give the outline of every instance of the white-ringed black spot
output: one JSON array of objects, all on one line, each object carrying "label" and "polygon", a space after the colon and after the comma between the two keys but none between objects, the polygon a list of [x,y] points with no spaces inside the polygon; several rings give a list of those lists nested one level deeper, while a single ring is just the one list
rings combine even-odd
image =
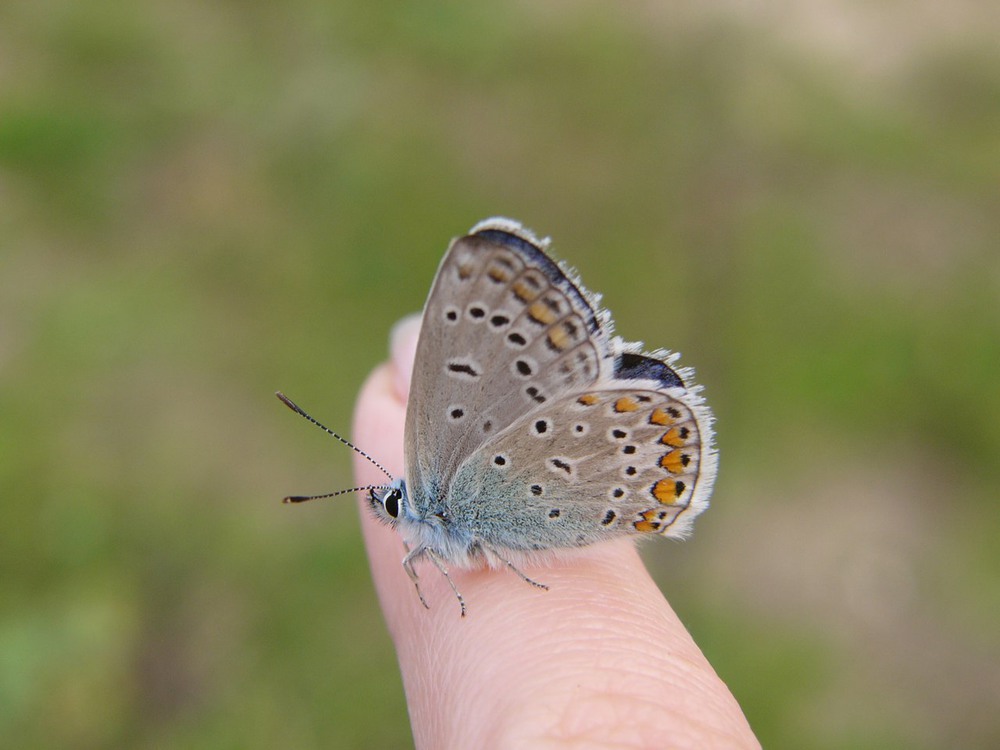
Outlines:
[{"label": "white-ringed black spot", "polygon": [[483,318],[486,314],[485,310],[481,306],[477,305],[471,305],[468,309],[468,314],[471,318],[475,320],[479,320]]},{"label": "white-ringed black spot", "polygon": [[623,472],[628,476],[634,476],[637,472],[636,467],[632,466],[627,466]]},{"label": "white-ringed black spot", "polygon": [[499,454],[494,457],[493,461],[495,465],[500,466],[505,466],[508,462],[506,457]]},{"label": "white-ringed black spot", "polygon": [[558,509],[554,508],[549,511],[548,516],[551,519],[555,519],[559,517],[562,512]]},{"label": "white-ringed black spot", "polygon": [[589,425],[582,423],[578,423],[573,426],[573,431],[576,436],[582,436],[586,435],[589,431]]},{"label": "white-ringed black spot", "polygon": [[445,311],[445,319],[450,322],[456,322],[458,318],[458,312],[454,308],[450,308]]},{"label": "white-ringed black spot", "polygon": [[550,460],[550,464],[555,468],[563,471],[568,474],[572,473],[572,465],[563,459],[559,458],[554,458]]},{"label": "white-ringed black spot", "polygon": [[611,430],[611,435],[614,439],[619,440],[624,439],[628,437],[628,433],[626,431],[619,428],[616,428]]},{"label": "white-ringed black spot", "polygon": [[601,522],[602,526],[607,526],[611,524],[615,519],[617,515],[615,511],[609,508]]},{"label": "white-ringed black spot", "polygon": [[454,421],[460,420],[465,416],[465,412],[463,408],[456,406],[451,408],[449,412],[449,417]]},{"label": "white-ringed black spot", "polygon": [[633,455],[636,451],[636,446],[632,445],[627,445],[622,448],[622,452],[627,455]]},{"label": "white-ringed black spot", "polygon": [[625,493],[624,489],[617,487],[611,493],[613,498],[618,499],[624,497]]},{"label": "white-ringed black spot", "polygon": [[497,314],[492,316],[490,320],[491,325],[496,328],[500,328],[510,323],[510,318],[504,315]]},{"label": "white-ringed black spot", "polygon": [[515,345],[515,346],[522,347],[526,346],[527,342],[526,338],[521,334],[517,332],[513,332],[507,335],[507,340],[511,343]]},{"label": "white-ringed black spot", "polygon": [[515,367],[518,373],[519,374],[524,377],[529,377],[535,372],[532,366],[526,359],[518,359],[515,363]]},{"label": "white-ringed black spot", "polygon": [[475,367],[466,362],[452,361],[447,364],[447,370],[458,375],[469,377],[474,379],[479,377],[480,374]]},{"label": "white-ringed black spot", "polygon": [[530,487],[531,493],[535,496],[539,496],[543,493],[543,489],[541,485],[535,484]]},{"label": "white-ringed black spot", "polygon": [[549,428],[549,421],[542,419],[538,419],[534,424],[534,429],[535,433],[539,435],[543,434],[547,432]]}]

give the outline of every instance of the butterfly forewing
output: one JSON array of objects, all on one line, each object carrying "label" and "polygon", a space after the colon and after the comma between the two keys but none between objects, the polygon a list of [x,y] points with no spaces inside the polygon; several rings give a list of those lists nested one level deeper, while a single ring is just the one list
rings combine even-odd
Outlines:
[{"label": "butterfly forewing", "polygon": [[487,228],[454,241],[442,262],[424,310],[411,387],[422,398],[409,400],[406,422],[407,478],[412,501],[419,510],[441,502],[459,464],[519,419],[571,390],[587,388],[612,369],[611,346],[598,314],[587,295],[544,253],[539,243],[500,228]]}]

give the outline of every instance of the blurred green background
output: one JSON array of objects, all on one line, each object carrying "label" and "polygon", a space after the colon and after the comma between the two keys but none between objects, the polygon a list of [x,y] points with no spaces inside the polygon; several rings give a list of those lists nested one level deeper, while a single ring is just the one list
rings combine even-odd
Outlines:
[{"label": "blurred green background", "polygon": [[991,748],[1000,746],[1000,60],[995,3],[772,3],[362,2],[218,3],[41,0],[0,6],[0,734],[6,747],[403,748],[412,743],[394,655],[373,596],[352,501],[288,509],[280,496],[350,486],[349,453],[291,415],[271,394],[280,387],[328,424],[348,431],[354,395],[369,370],[385,356],[390,325],[421,306],[446,242],[488,215],[511,215],[546,235],[609,305],[624,336],[683,351],[717,412],[722,465],[713,505],[688,544],[648,544],[646,560],[768,748]]}]

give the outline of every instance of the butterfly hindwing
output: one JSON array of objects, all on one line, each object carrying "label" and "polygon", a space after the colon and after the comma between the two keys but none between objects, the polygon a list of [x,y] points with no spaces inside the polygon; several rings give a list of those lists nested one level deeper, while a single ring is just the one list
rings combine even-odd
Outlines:
[{"label": "butterfly hindwing", "polygon": [[[494,441],[483,446],[460,469],[451,493],[450,510],[488,544],[522,550],[580,546],[620,535],[653,534],[684,537],[693,519],[706,507],[715,461],[709,426],[698,396],[678,387],[652,391],[619,381],[609,388],[597,388],[568,395],[519,419]],[[483,498],[506,498],[502,506]]]}]

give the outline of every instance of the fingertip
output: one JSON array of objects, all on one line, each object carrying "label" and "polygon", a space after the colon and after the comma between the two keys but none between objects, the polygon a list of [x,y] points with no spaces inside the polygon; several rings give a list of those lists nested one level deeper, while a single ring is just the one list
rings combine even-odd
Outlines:
[{"label": "fingertip", "polygon": [[[421,315],[415,314],[403,318],[395,324],[390,334],[390,361],[376,368],[363,385],[357,400],[354,419],[354,435],[357,444],[368,446],[370,452],[390,448],[392,452],[384,456],[384,461],[398,477],[403,473],[403,455],[402,444],[405,421],[405,410],[421,322]],[[368,473],[369,465],[362,461],[358,466],[359,477]]]},{"label": "fingertip", "polygon": [[421,326],[421,314],[412,314],[397,322],[390,333],[390,355],[394,373],[394,383],[397,394],[401,401],[405,402],[408,396],[417,343]]}]

